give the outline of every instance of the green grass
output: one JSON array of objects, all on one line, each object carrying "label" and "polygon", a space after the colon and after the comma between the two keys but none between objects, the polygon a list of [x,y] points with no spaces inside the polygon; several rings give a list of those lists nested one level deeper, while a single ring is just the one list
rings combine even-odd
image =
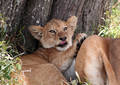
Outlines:
[{"label": "green grass", "polygon": [[19,58],[15,58],[15,55],[16,57],[19,53],[14,44],[10,42],[12,41],[10,39],[15,37],[11,36],[8,36],[7,31],[7,26],[6,21],[5,23],[6,18],[3,18],[2,14],[0,14],[0,85],[13,85],[15,84],[20,85],[18,82],[19,79],[20,81],[20,76],[19,76],[21,68],[21,62]]},{"label": "green grass", "polygon": [[21,69],[21,64],[19,63],[21,63],[19,58],[16,58],[12,57],[12,54],[10,52],[12,48],[12,47],[7,45],[5,41],[0,41],[0,85],[12,85],[16,83],[17,83],[17,81],[19,78],[20,71]]},{"label": "green grass", "polygon": [[105,25],[100,26],[99,29],[99,34],[97,34],[103,37],[119,38],[120,38],[120,2],[118,2],[114,5],[113,6],[111,11],[106,11],[106,13],[105,13],[107,17],[108,18],[104,19],[105,23]]}]

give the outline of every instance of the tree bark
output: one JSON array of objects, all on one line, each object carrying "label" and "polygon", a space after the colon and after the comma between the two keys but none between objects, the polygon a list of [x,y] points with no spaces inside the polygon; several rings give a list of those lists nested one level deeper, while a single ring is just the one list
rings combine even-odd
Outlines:
[{"label": "tree bark", "polygon": [[21,17],[22,17],[21,14],[23,10],[26,3],[26,0],[0,0],[0,15],[1,13],[4,17],[8,18],[6,20],[8,27],[8,32],[11,32],[17,29],[17,28],[20,23]]},{"label": "tree bark", "polygon": [[[104,13],[106,9],[107,6],[109,6],[109,2],[112,0],[4,0],[0,0],[0,13],[1,13],[9,18],[8,23],[12,27],[11,30],[15,30],[12,28],[15,28],[19,26],[20,28],[24,27],[24,31],[23,31],[25,38],[25,49],[30,52],[34,51],[38,46],[37,42],[31,35],[27,29],[29,25],[40,25],[42,26],[46,24],[50,19],[55,18],[65,20],[69,17],[73,15],[77,16],[78,18],[78,22],[77,27],[76,34],[80,32],[85,32],[88,34],[92,34],[94,30],[96,30],[99,24],[103,23],[103,21],[101,18],[105,16]],[[18,1],[20,2],[18,3],[17,1]]]}]

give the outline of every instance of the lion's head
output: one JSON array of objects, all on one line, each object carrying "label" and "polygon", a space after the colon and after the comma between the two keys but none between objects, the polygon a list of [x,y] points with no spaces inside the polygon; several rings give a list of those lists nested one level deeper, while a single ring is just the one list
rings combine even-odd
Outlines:
[{"label": "lion's head", "polygon": [[72,44],[72,37],[74,33],[74,31],[76,28],[77,21],[77,17],[73,16],[72,16],[66,21],[59,20],[57,19],[53,19],[48,22],[44,27],[38,26],[30,26],[29,29],[32,35],[35,38],[41,42],[44,48],[50,48],[55,47],[57,50],[62,51],[63,51],[69,48]]}]

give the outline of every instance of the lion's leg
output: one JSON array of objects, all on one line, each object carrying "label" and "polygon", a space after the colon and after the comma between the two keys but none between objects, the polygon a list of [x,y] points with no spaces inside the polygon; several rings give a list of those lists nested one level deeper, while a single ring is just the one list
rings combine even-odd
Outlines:
[{"label": "lion's leg", "polygon": [[[31,71],[32,72],[24,72],[27,82],[27,85],[63,85],[63,81],[66,81],[64,77],[58,69],[52,64],[42,64],[40,65],[36,65],[32,66]],[[25,70],[29,69],[29,66],[24,67],[26,66],[22,66],[27,69],[23,69]]]},{"label": "lion's leg", "polygon": [[87,49],[82,48],[82,50],[80,50],[76,59],[76,63],[75,67],[76,65],[76,70],[78,73],[82,81],[85,81],[85,79],[89,81],[90,84],[91,82],[91,85],[105,85],[105,73],[102,60],[101,58],[102,57],[98,55],[100,54],[95,51],[92,51],[92,49],[88,51],[85,50]]},{"label": "lion's leg", "polygon": [[103,66],[101,62],[97,59],[99,57],[89,57],[90,60],[88,62],[87,60],[85,66],[84,70],[85,76],[89,82],[93,85],[105,85],[105,79],[104,81],[105,77],[105,74],[103,70]]}]

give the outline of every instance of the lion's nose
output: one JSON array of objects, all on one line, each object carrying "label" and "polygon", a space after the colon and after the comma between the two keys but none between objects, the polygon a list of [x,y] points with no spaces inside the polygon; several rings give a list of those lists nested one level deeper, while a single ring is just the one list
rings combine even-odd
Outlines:
[{"label": "lion's nose", "polygon": [[59,38],[60,40],[64,41],[68,38],[66,37],[63,37]]}]

